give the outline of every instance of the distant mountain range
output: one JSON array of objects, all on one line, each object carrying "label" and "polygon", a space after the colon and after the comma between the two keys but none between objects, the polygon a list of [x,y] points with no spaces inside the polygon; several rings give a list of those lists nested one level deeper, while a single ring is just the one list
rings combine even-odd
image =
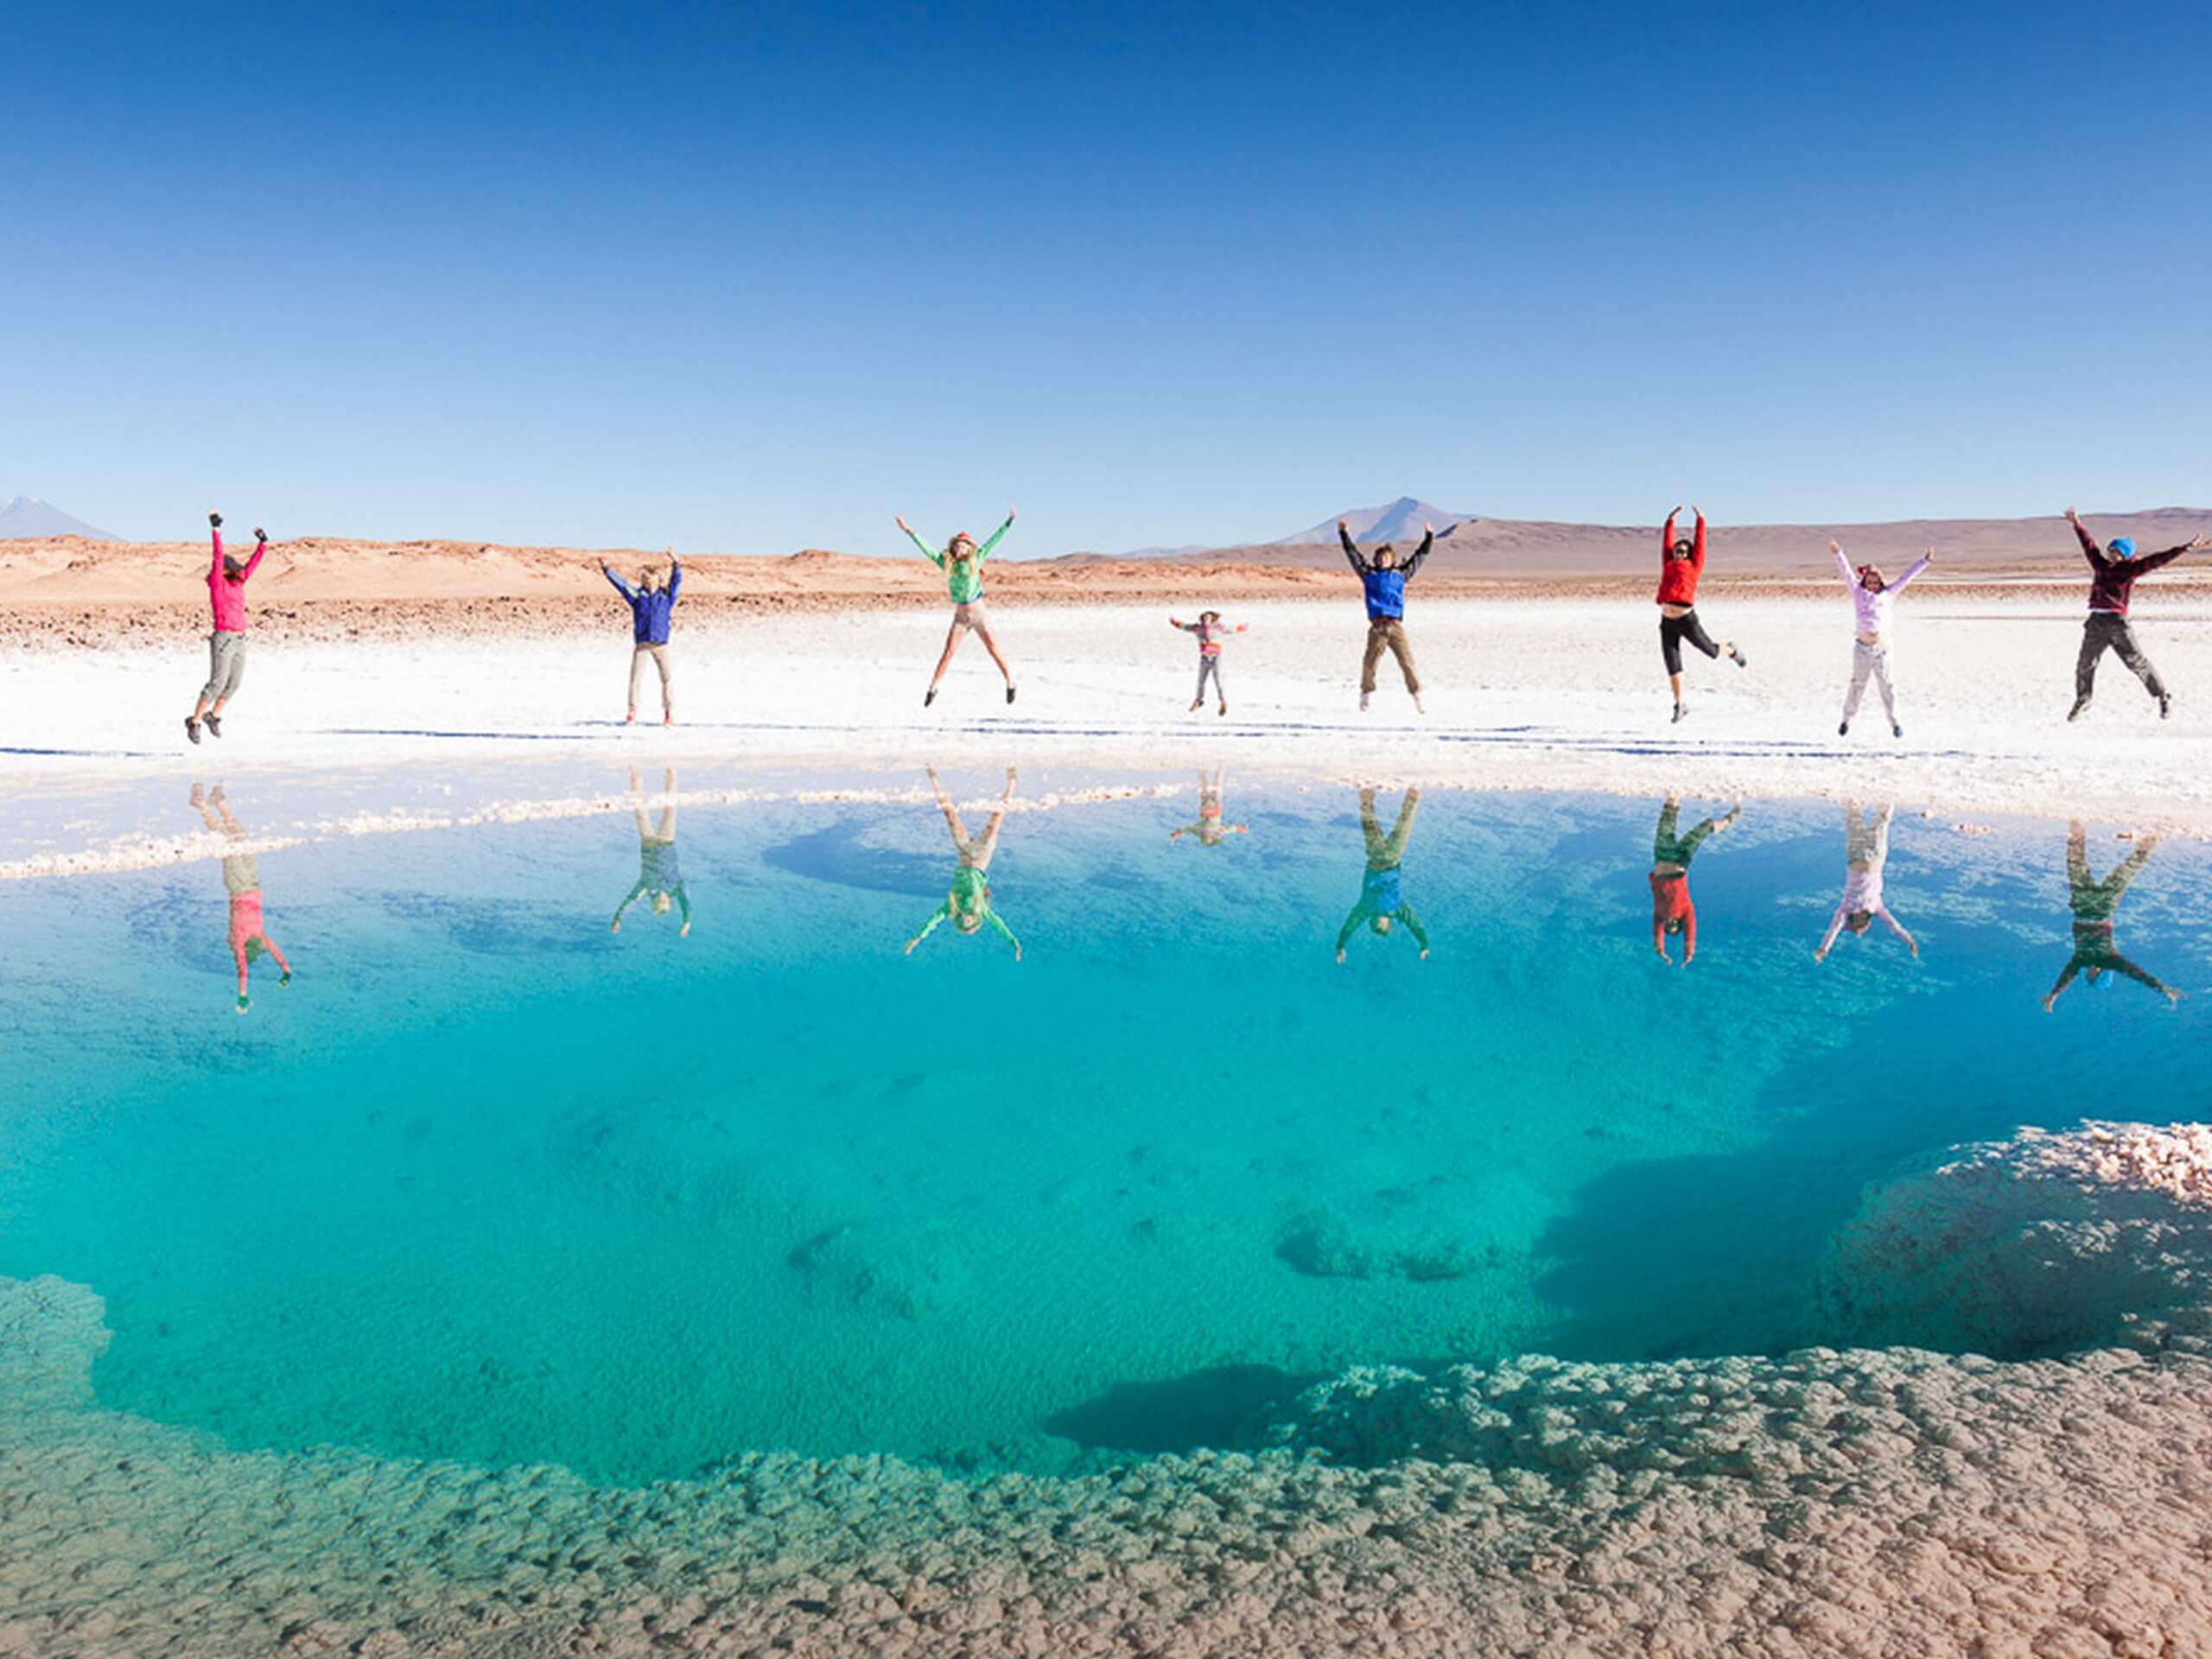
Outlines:
[{"label": "distant mountain range", "polygon": [[36,498],[18,496],[0,509],[0,539],[22,539],[74,536],[99,541],[112,541],[118,538]]},{"label": "distant mountain range", "polygon": [[[2076,541],[2056,512],[2031,518],[1918,520],[1853,524],[1751,524],[1716,522],[1712,526],[1712,573],[1721,577],[1820,578],[1834,569],[1826,543],[1834,537],[1852,559],[1899,568],[1928,545],[1936,548],[1938,570],[2075,569],[2081,563]],[[1619,577],[1656,574],[1659,555],[1657,524],[1629,526],[1469,518],[1459,520],[1415,501],[1344,514],[1360,543],[1417,541],[1422,519],[1435,523],[1440,535],[1427,572],[1438,575],[1516,579]],[[1176,563],[1253,564],[1288,569],[1339,569],[1333,518],[1299,537],[1239,546],[1164,552],[1150,556]],[[2212,528],[2212,510],[2184,507],[2088,512],[2085,520],[2101,540],[2127,534],[2146,550],[2177,545]]]}]

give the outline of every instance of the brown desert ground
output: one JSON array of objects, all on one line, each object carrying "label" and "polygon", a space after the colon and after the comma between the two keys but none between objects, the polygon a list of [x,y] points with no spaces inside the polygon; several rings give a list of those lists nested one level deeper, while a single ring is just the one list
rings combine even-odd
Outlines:
[{"label": "brown desert ground", "polygon": [[[272,639],[554,633],[605,630],[613,598],[596,569],[602,557],[626,573],[666,561],[660,550],[524,547],[457,541],[380,542],[315,535],[275,542],[250,591],[256,628]],[[0,644],[79,648],[175,641],[205,632],[205,541],[134,543],[63,537],[0,542]],[[1834,581],[1825,543],[1836,535],[1852,557],[1898,569],[1932,543],[1945,585],[1961,596],[2081,580],[2082,563],[2063,520],[1908,521],[1888,524],[1714,527],[1707,581],[1713,590],[1801,597],[1827,594]],[[988,583],[992,597],[1014,605],[1354,599],[1350,575],[1332,546],[1267,544],[1147,559],[1084,555],[994,563]],[[1656,558],[1656,529],[1481,519],[1442,536],[1419,580],[1424,597],[1648,598]],[[875,557],[809,549],[789,556],[683,555],[688,619],[943,607],[943,577],[918,557]],[[2177,508],[2091,518],[2101,536],[2132,534],[2146,551],[2186,541],[2212,523],[2212,512]],[[2162,575],[2162,583],[2212,581],[2210,567]]]}]

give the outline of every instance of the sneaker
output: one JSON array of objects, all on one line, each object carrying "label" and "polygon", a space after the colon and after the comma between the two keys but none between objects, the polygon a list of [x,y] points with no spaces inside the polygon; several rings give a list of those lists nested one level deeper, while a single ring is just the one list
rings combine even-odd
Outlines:
[{"label": "sneaker", "polygon": [[1016,688],[1013,683],[1008,683],[1006,689],[1006,701],[1008,705],[1012,705],[1016,700]]},{"label": "sneaker", "polygon": [[2077,721],[2090,706],[2091,699],[2088,696],[2082,696],[2077,698],[2066,718],[2069,723]]},{"label": "sneaker", "polygon": [[1425,709],[1419,693],[1411,694],[1413,702],[1417,713],[1425,714]]},{"label": "sneaker", "polygon": [[1839,723],[1837,733],[1840,737],[1847,735],[1849,728],[1849,721],[1846,720]]},{"label": "sneaker", "polygon": [[1671,723],[1678,723],[1684,719],[1688,711],[1685,705],[1678,703],[1674,706]]},{"label": "sneaker", "polygon": [[2161,693],[2158,698],[2160,717],[2163,720],[2170,718],[2171,708],[2171,695]]},{"label": "sneaker", "polygon": [[1203,698],[1193,701],[1190,707],[1190,712],[1197,712],[1203,707]]},{"label": "sneaker", "polygon": [[626,714],[624,724],[634,724],[637,717],[636,709],[631,709]]},{"label": "sneaker", "polygon": [[1217,707],[1217,716],[1225,717],[1228,710],[1224,701]]},{"label": "sneaker", "polygon": [[664,728],[672,727],[673,720],[672,712],[664,713],[663,724]]},{"label": "sneaker", "polygon": [[1893,721],[1892,728],[1893,738],[1901,740],[1904,734],[1902,725]]},{"label": "sneaker", "polygon": [[212,712],[204,717],[204,723],[208,734],[219,739],[222,734],[220,718]]},{"label": "sneaker", "polygon": [[1369,712],[1370,694],[1363,690],[1360,696],[1359,705],[1360,712]]},{"label": "sneaker", "polygon": [[925,691],[925,708],[932,704],[938,693],[937,688],[933,686]]},{"label": "sneaker", "polygon": [[184,722],[186,731],[190,742],[196,746],[201,742],[200,722],[195,717],[187,716]]}]

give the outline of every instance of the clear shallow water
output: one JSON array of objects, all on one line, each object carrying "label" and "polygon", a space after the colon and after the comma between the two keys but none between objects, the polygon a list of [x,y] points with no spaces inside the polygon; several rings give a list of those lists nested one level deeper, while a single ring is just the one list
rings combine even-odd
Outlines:
[{"label": "clear shallow water", "polygon": [[[1834,807],[1755,802],[1692,863],[1700,949],[1689,969],[1661,965],[1650,949],[1654,802],[1425,792],[1397,877],[1433,946],[1363,929],[1332,953],[1370,862],[1353,790],[1230,785],[1223,846],[1168,838],[1198,816],[1189,773],[1157,775],[1181,793],[1009,814],[988,875],[993,902],[1025,947],[944,925],[901,955],[951,884],[954,848],[934,804],[771,802],[680,809],[675,841],[695,927],[633,905],[619,934],[607,922],[641,870],[630,815],[324,842],[257,855],[264,921],[296,976],[254,963],[251,1011],[238,1017],[220,863],[0,888],[10,1029],[0,1083],[0,1274],[55,1273],[101,1292],[117,1338],[95,1374],[103,1402],[259,1447],[342,1443],[392,1454],[561,1463],[606,1481],[684,1474],[748,1448],[888,1452],[959,1465],[1058,1467],[1075,1456],[1236,1442],[1271,1398],[1350,1363],[1478,1359],[1530,1348],[1598,1358],[1769,1350],[1830,1339],[1807,1295],[1824,1245],[1867,1181],[1911,1154],[2032,1123],[2202,1115],[2206,1001],[2077,979],[2048,1015],[2039,1005],[2071,951],[2064,825],[2015,825],[1981,837],[1912,817],[1894,825],[1887,899],[1923,948],[1917,962],[1879,925],[1811,960],[1844,880],[1843,815]],[[2118,948],[2164,982],[2199,992],[2212,920],[2204,849],[2170,843],[2152,855],[2118,912]],[[248,831],[312,817],[321,784],[266,779],[229,793]],[[2095,875],[2129,853],[2106,826],[2088,839]],[[620,779],[546,775],[544,795],[619,789]],[[963,804],[996,793],[997,774],[947,773]],[[1088,782],[1034,773],[1021,794]],[[1680,830],[1727,804],[1688,801]],[[177,789],[171,828],[200,823]]]}]

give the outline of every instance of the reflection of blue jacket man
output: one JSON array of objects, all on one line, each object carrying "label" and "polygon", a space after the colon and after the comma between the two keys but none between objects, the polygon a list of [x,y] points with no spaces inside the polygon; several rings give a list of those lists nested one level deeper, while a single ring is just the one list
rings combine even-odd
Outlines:
[{"label": "reflection of blue jacket man", "polygon": [[664,645],[669,641],[672,610],[681,591],[681,564],[671,556],[670,581],[664,588],[642,589],[631,587],[609,567],[601,566],[607,580],[631,607],[633,616],[633,641],[638,644]]}]

